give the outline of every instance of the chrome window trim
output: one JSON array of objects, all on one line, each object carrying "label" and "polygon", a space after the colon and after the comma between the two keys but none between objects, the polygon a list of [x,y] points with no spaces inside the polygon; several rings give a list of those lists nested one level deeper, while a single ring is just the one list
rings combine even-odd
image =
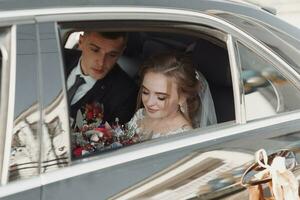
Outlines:
[{"label": "chrome window trim", "polygon": [[7,112],[6,116],[7,118],[5,132],[6,137],[5,138],[3,162],[2,163],[1,184],[2,185],[6,184],[8,180],[8,176],[9,164],[11,148],[12,138],[12,134],[14,117],[14,113],[15,93],[16,71],[16,25],[11,26],[10,37],[10,50],[8,58],[10,62],[9,67],[9,88],[8,93]]},{"label": "chrome window trim", "polygon": [[[10,28],[6,28],[1,28],[1,31],[3,31],[0,36],[0,49],[2,57],[2,61],[1,65],[2,67],[0,70],[2,70],[1,75],[1,86],[0,84],[1,90],[1,99],[0,103],[1,106],[0,111],[1,109],[0,118],[0,129],[1,127],[0,134],[0,180],[0,185],[2,185],[2,178],[3,167],[2,169],[3,163],[3,158],[5,150],[5,142],[6,134],[5,136],[6,131],[7,119],[6,115],[9,101],[8,99],[9,87],[9,67],[10,51],[9,47],[7,50],[7,43],[10,42],[6,40],[10,40],[6,36],[9,35]],[[5,34],[6,29],[9,30]]]},{"label": "chrome window trim", "polygon": [[227,38],[227,42],[226,40],[228,50],[229,60],[231,73],[234,99],[236,121],[238,124],[242,124],[246,123],[245,104],[243,96],[243,83],[241,82],[240,73],[241,75],[241,70],[239,67],[239,60],[236,54],[236,49],[234,44],[234,40],[232,36],[228,34]]},{"label": "chrome window trim", "polygon": [[[7,94],[7,91],[8,85],[5,80],[3,80],[4,77],[8,77],[4,75],[8,74],[8,72],[6,72],[7,68],[8,57],[8,53],[5,46],[1,40],[3,36],[1,34],[0,37],[0,49],[2,58],[1,62],[2,61],[0,70],[2,70],[1,75],[0,83],[1,91],[1,95],[0,93],[1,98],[0,103],[1,108],[0,109],[1,110],[0,115],[0,176],[1,174],[0,178],[1,181],[2,174],[3,157],[4,153],[5,136],[6,128],[5,130],[6,124],[6,118],[4,110],[6,110],[8,102],[7,98],[5,98],[4,94]],[[2,180],[1,182],[0,180],[0,185],[2,185]]]},{"label": "chrome window trim", "polygon": [[[57,23],[54,24],[55,28],[55,32],[57,44],[58,47],[62,46],[61,43],[60,37],[58,29]],[[71,147],[70,142],[66,145],[68,149],[68,165],[71,165],[71,156],[72,152],[71,151]],[[67,90],[66,81],[62,81],[63,86],[62,91],[63,94],[67,94]],[[62,67],[61,68],[61,78],[62,80],[66,80],[64,72],[64,68]],[[68,108],[68,104],[67,95],[64,95],[64,98],[65,108]],[[69,126],[66,130],[66,134],[68,134],[69,141],[71,141],[70,133],[71,133]],[[61,57],[59,57],[60,62],[60,66],[65,66],[64,65],[63,58]],[[63,51],[62,53],[61,48],[58,48],[58,51],[59,55],[63,55]],[[69,115],[67,111],[67,109],[65,113],[67,115],[66,117],[68,120]]]}]

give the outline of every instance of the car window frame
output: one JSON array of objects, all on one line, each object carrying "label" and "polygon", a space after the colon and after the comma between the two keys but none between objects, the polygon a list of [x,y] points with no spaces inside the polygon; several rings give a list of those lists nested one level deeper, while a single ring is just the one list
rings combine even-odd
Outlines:
[{"label": "car window frame", "polygon": [[[186,12],[181,10],[180,13],[179,14],[173,11],[173,9],[168,9],[166,10],[171,12],[170,14],[162,13],[165,9],[156,9],[158,8],[149,9],[151,12],[145,16],[144,8],[134,9],[134,11],[129,12],[128,9],[130,10],[132,8],[125,8],[126,12],[123,14],[121,11],[121,15],[117,12],[108,11],[103,8],[104,12],[99,11],[95,14],[89,14],[91,15],[85,14],[81,16],[77,14],[75,15],[71,14],[62,16],[63,15],[53,15],[50,20],[50,16],[37,16],[36,18],[38,22],[43,22],[48,21],[55,20],[59,23],[60,22],[69,22],[76,21],[78,22],[86,20],[97,20],[102,21],[131,19],[132,20],[136,20],[140,18],[142,20],[150,20],[154,16],[155,19],[161,21],[169,21],[170,18],[173,19],[170,15],[175,16],[175,20],[170,20],[173,21],[186,22],[190,22],[190,18],[195,18],[191,21],[195,22],[196,20],[198,25],[209,24],[211,23],[216,25],[214,26],[219,28],[220,20],[216,18],[212,19],[209,15],[206,14],[193,12],[193,14],[199,15],[202,17],[200,21],[197,16],[184,16],[181,12]],[[100,155],[90,158],[86,158],[83,160],[97,160],[104,155]],[[128,16],[125,17],[124,14],[127,15],[131,13],[130,17]],[[122,152],[117,152],[117,154],[122,154]],[[162,12],[157,14],[157,11]],[[200,23],[201,20],[205,21]],[[120,10],[117,7],[116,10]],[[215,22],[216,19],[219,22]],[[78,161],[79,164],[82,161]],[[229,123],[231,127],[231,125],[233,124]],[[139,16],[137,19],[137,15]],[[114,154],[116,153],[111,153]]]},{"label": "car window frame", "polygon": [[[251,121],[258,121],[263,118],[254,119],[254,120],[247,121],[246,114],[246,109],[243,86],[244,84],[242,79],[240,76],[242,71],[240,58],[239,57],[238,43],[239,43],[250,49],[254,53],[256,54],[262,59],[269,63],[280,73],[288,80],[289,80],[291,84],[300,91],[300,87],[299,83],[300,79],[300,75],[284,60],[280,58],[277,54],[263,44],[258,41],[253,40],[244,40],[244,38],[239,38],[236,36],[232,36],[230,43],[230,49],[232,54],[233,62],[238,73],[236,78],[239,83],[240,87],[240,113],[242,121],[241,123],[248,123]],[[284,115],[290,113],[299,112],[300,110],[294,110],[287,112],[281,113],[275,115]],[[269,116],[271,118],[275,116]]]},{"label": "car window frame", "polygon": [[[191,22],[191,21],[198,24],[215,26],[224,31],[228,31],[228,36],[227,41],[228,47],[232,48],[229,52],[233,58],[231,61],[231,68],[236,68],[236,70],[231,73],[236,75],[234,85],[238,86],[238,91],[234,90],[234,92],[236,95],[235,99],[237,98],[241,98],[241,92],[239,84],[239,77],[236,62],[233,43],[232,40],[233,36],[240,36],[244,41],[250,40],[251,44],[256,46],[257,44],[263,49],[267,48],[259,43],[253,38],[237,28],[231,24],[219,19],[212,16],[201,13],[199,13],[174,9],[156,9],[146,8],[146,15],[143,9],[143,16],[141,17],[141,8],[120,8],[120,9],[114,8],[110,8],[106,9],[97,8],[93,10],[98,13],[87,15],[89,14],[83,15],[77,14],[63,15],[59,14],[57,15],[53,15],[53,20],[62,21],[60,20],[62,17],[64,22],[71,21],[97,20],[116,20],[120,19],[135,20],[142,18],[144,20],[150,19],[154,15],[156,20],[161,20],[172,19],[171,21]],[[40,16],[36,19],[42,21],[49,20],[50,16]],[[236,125],[245,123],[245,120],[237,120]],[[120,12],[121,9],[125,13],[116,13],[114,9],[118,10]],[[243,108],[238,102],[235,108]],[[169,13],[158,13],[156,12],[169,11]],[[239,102],[242,100],[234,100]],[[173,12],[178,11],[178,14]],[[130,12],[134,12],[130,15],[129,17]],[[202,19],[196,18],[194,17],[199,17]],[[150,13],[154,11],[156,13]],[[239,113],[240,117],[242,115]]]},{"label": "car window frame", "polygon": [[[99,27],[101,27],[101,29],[108,31],[114,30],[114,28],[107,28],[109,27],[113,27],[115,26],[111,25],[112,21],[110,20],[99,20],[100,22],[104,21],[103,23],[104,25]],[[192,31],[197,32],[193,34],[195,35],[199,35],[203,34],[202,31],[197,30],[196,28],[197,26],[201,26],[202,28],[202,25],[195,25],[195,29],[196,30],[192,30],[192,28],[186,30],[187,33],[181,31],[183,31],[183,30],[178,28],[179,31],[180,29],[179,33],[188,35],[188,31]],[[159,32],[158,33],[163,30],[164,31],[169,30],[175,31],[171,33],[176,33],[174,28],[167,28],[162,26],[161,29],[157,28],[160,25],[156,25],[155,31]],[[75,28],[73,27],[74,30],[79,29],[80,25],[76,25],[82,21],[86,23],[89,23],[94,21],[90,21],[80,20],[79,21],[75,21],[74,23]],[[220,39],[220,38],[225,40],[228,36],[229,35],[223,34],[222,36],[216,33],[219,31],[215,30],[214,34],[218,35],[217,36],[215,39]],[[136,31],[147,31],[147,28],[143,28],[148,26],[146,25],[140,25],[142,26],[133,30]],[[72,22],[66,25],[64,25],[65,22],[63,21],[59,21],[58,24],[60,23],[64,28],[68,28],[72,26]],[[233,124],[237,123],[237,120],[231,120],[233,121],[229,121],[225,122],[225,124]],[[135,22],[136,21],[140,23],[144,23],[140,20],[135,20],[132,19],[127,21]],[[93,158],[90,159],[85,157],[81,159],[88,160],[95,159]],[[151,21],[147,20],[143,20],[150,23],[151,26]],[[202,127],[204,128],[200,128],[200,133],[201,131],[201,129],[206,129],[206,127]],[[132,31],[132,28],[128,28],[128,30]],[[64,35],[61,35],[62,38],[65,39]],[[65,44],[65,40],[60,43]],[[227,41],[224,41],[224,45],[226,45]],[[168,22],[163,21],[167,19],[165,19],[161,21],[166,23]],[[80,163],[80,161],[75,161],[76,163]],[[64,30],[62,31],[58,31],[61,32],[67,32]],[[115,21],[120,21],[118,20],[112,20]],[[199,128],[195,130],[198,130],[199,132]],[[109,25],[105,25],[106,23]],[[122,30],[124,29],[122,26]],[[67,24],[68,22],[68,21],[66,22]],[[226,46],[225,49],[227,49]],[[222,122],[223,125],[224,122]],[[194,26],[194,25],[190,25],[193,26]],[[209,36],[212,37],[214,36]],[[94,155],[97,156],[99,155]]]},{"label": "car window frame", "polygon": [[1,93],[1,112],[0,117],[1,121],[0,124],[1,129],[0,138],[1,147],[0,152],[0,186],[6,184],[8,179],[8,174],[10,151],[10,146],[12,137],[10,133],[13,127],[14,103],[15,95],[14,97],[15,89],[15,81],[16,59],[16,45],[15,41],[16,35],[16,26],[14,25],[0,27],[4,33],[1,34],[0,47],[2,54],[2,62]]}]

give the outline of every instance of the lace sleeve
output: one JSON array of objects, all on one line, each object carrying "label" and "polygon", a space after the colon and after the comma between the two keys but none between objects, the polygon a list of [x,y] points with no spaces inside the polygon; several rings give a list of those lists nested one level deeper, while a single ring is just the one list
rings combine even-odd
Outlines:
[{"label": "lace sleeve", "polygon": [[141,119],[145,118],[144,117],[144,109],[142,108],[138,110],[137,110],[133,117],[131,119],[127,124],[128,129],[133,130],[135,130],[135,133],[140,134],[141,130],[140,123]]}]

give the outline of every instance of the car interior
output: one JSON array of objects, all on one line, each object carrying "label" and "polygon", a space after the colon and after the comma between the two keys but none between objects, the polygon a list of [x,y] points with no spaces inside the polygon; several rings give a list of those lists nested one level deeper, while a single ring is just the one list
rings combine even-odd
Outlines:
[{"label": "car interior", "polygon": [[[177,51],[184,52],[191,55],[195,68],[201,72],[207,80],[214,103],[218,123],[235,120],[233,92],[230,70],[228,54],[225,41],[225,33],[210,27],[188,24],[169,22],[138,22],[130,21],[109,23],[92,21],[93,22],[68,22],[60,24],[59,29],[65,54],[77,48],[78,46],[75,40],[72,45],[69,45],[70,35],[75,32],[79,33],[84,30],[111,31],[124,31],[128,32],[128,42],[125,50],[118,63],[123,70],[133,79],[138,83],[139,79],[138,75],[140,65],[145,59],[153,54],[169,51]],[[69,46],[66,46],[67,41]]]},{"label": "car interior", "polygon": [[[191,58],[195,68],[206,80],[204,84],[208,85],[213,103],[216,121],[212,123],[235,122],[235,115],[233,91],[229,60],[226,43],[226,33],[211,27],[180,23],[168,22],[161,22],[145,21],[141,22],[133,21],[123,21],[111,23],[107,22],[87,21],[89,22],[67,22],[59,24],[59,31],[63,55],[66,58],[74,53],[78,54],[78,45],[79,35],[86,31],[113,32],[128,32],[128,39],[126,48],[122,55],[117,62],[122,69],[135,81],[137,85],[140,84],[139,75],[140,65],[150,56],[165,52],[175,51],[187,54]],[[71,145],[75,144],[72,149],[73,155],[78,145],[83,143],[77,139],[82,137],[82,134],[74,133],[71,138]],[[75,156],[71,159],[76,160],[90,155],[83,155],[79,153],[78,156]],[[202,108],[201,112],[209,113],[212,111],[207,104],[207,109]],[[95,155],[111,149],[101,150],[97,150],[92,154]],[[70,65],[65,62],[65,66]],[[210,125],[209,122],[205,127]]]}]

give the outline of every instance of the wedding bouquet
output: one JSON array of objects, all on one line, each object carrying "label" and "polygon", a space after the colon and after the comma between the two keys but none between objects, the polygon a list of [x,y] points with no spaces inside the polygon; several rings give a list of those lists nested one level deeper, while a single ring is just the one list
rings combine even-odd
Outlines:
[{"label": "wedding bouquet", "polygon": [[72,127],[71,143],[72,155],[75,157],[79,157],[93,154],[97,152],[100,152],[119,148],[136,143],[140,141],[139,137],[132,128],[129,128],[125,125],[118,124],[120,119],[116,118],[114,123],[111,125],[103,120],[104,113],[104,109],[103,105],[97,102],[93,102],[95,103],[87,104],[83,107],[77,112],[76,121],[74,121],[74,125]]}]

